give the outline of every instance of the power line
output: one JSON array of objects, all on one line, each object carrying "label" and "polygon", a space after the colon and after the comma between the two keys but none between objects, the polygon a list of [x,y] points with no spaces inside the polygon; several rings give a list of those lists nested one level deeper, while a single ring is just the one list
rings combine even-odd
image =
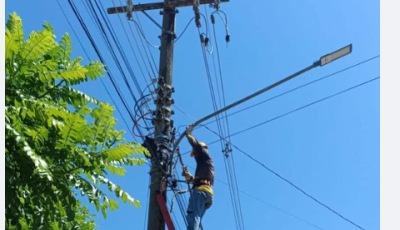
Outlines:
[{"label": "power line", "polygon": [[[188,226],[188,223],[186,217],[186,212],[187,202],[186,198],[183,194],[181,195],[176,196],[176,198],[179,208],[180,211],[186,227]],[[183,189],[180,183],[178,183],[178,190],[183,190]],[[175,175],[178,175],[176,168],[175,169]],[[176,191],[174,188],[173,190],[174,194]]]},{"label": "power line", "polygon": [[[239,189],[239,192],[253,199],[270,207],[278,211],[294,218],[307,224],[308,225],[320,230],[325,230],[315,224],[312,223],[306,220],[278,207],[261,199],[255,196],[244,191]],[[215,180],[226,186],[230,186],[229,185],[228,183],[223,181],[216,178]],[[186,165],[190,168],[194,169],[194,168],[188,165]]]},{"label": "power line", "polygon": [[[357,85],[347,89],[334,94],[323,98],[305,105],[297,108],[286,113],[282,114],[250,127],[237,132],[229,136],[232,137],[238,135],[245,132],[263,125],[281,118],[311,106],[324,101],[330,98],[334,97],[358,87],[371,82],[380,78],[381,77],[377,77],[375,78],[370,80],[362,83],[359,85]],[[217,143],[221,140],[216,140],[209,143],[207,144],[210,145]],[[183,153],[180,155],[185,155],[191,152],[189,151]],[[203,127],[207,128],[206,124],[200,124],[200,126],[205,126]]]},{"label": "power line", "polygon": [[[137,64],[139,68],[141,73],[142,73],[143,78],[147,86],[148,85],[149,85],[146,78],[141,65],[135,51],[134,51],[131,40],[130,39],[123,23],[121,18],[120,14],[117,14],[119,21],[123,29],[124,33],[126,37],[132,52],[133,53]],[[150,77],[150,81],[151,80],[151,76],[150,73],[147,68],[147,66],[145,63],[145,67]],[[115,8],[116,7],[114,1],[115,0],[111,0]],[[143,55],[141,55],[142,59],[143,60],[144,60]],[[136,37],[134,37],[134,38],[136,42]],[[138,49],[139,51],[141,50],[139,49]],[[136,44],[137,46],[137,41]]]},{"label": "power line", "polygon": [[[121,90],[117,84],[115,79],[110,69],[108,69],[108,66],[99,49],[96,43],[78,10],[75,4],[72,0],[68,0],[68,2],[72,10],[85,33],[94,49],[101,62],[105,65],[104,68],[105,68],[107,73],[110,78],[111,82],[122,102],[130,117],[132,121],[135,121],[134,115],[131,112],[127,104],[127,102],[121,91]],[[111,45],[109,41],[107,42],[108,46],[107,47],[111,53],[125,81],[127,81],[126,77],[118,60],[110,47]],[[101,21],[97,18],[98,27],[104,32],[102,33],[101,33],[103,37],[106,41],[106,43],[108,39],[105,34],[104,28],[99,25]],[[94,10],[93,5],[92,6],[92,10]],[[134,94],[133,96],[134,101],[135,99]],[[141,131],[139,128],[139,132],[141,133]]]},{"label": "power line", "polygon": [[[150,85],[147,81],[144,73],[140,63],[134,50],[131,42],[121,19],[120,15],[118,13],[118,17],[121,25],[126,36],[127,40],[134,55],[137,64],[139,68],[146,85]],[[137,42],[135,36],[133,36],[135,41],[136,45],[137,46],[143,61],[148,74],[151,82],[151,75],[149,71],[148,70],[147,66]],[[144,93],[141,89],[137,81],[135,74],[134,74],[131,66],[130,66],[128,61],[126,61],[126,65],[130,68],[130,70],[135,78],[135,83],[138,87],[139,86],[138,90],[140,90],[140,94],[143,98],[143,93]],[[105,17],[110,25],[111,25],[111,23],[104,9],[105,9],[102,3],[100,2],[101,7],[103,10],[103,14],[107,16],[103,16],[104,19]],[[146,119],[143,119],[146,126],[146,130],[149,130],[149,127],[147,123],[146,124]],[[143,104],[150,110],[150,108],[147,102]],[[143,113],[140,109],[139,111],[142,117],[144,117]],[[124,56],[127,60],[125,53],[120,54]],[[112,28],[112,31],[115,35],[115,32]],[[113,0],[112,0],[113,3],[115,7],[115,4]],[[98,6],[99,11],[101,11],[99,7]],[[118,38],[116,35],[117,40],[118,42]],[[120,43],[119,46],[121,46]]]},{"label": "power line", "polygon": [[[91,9],[92,14],[97,22],[97,25],[101,31],[104,39],[105,40],[109,50],[113,57],[117,66],[120,70],[125,83],[128,89],[128,91],[136,103],[137,101],[136,97],[134,94],[127,78],[124,72],[110,41],[107,34],[106,28],[111,36],[112,40],[116,46],[119,53],[129,73],[129,75],[134,83],[138,91],[140,96],[143,96],[141,88],[139,84],[136,76],[126,56],[125,52],[124,52],[117,36],[108,18],[101,9],[97,1],[94,1],[99,13],[96,11],[94,6],[91,1],[88,1],[89,8]],[[139,111],[142,117],[145,115],[141,109]],[[99,17],[100,15],[104,22],[105,28]],[[144,120],[145,126],[148,127],[146,120]]]},{"label": "power line", "polygon": [[288,112],[275,117],[266,121],[262,122],[258,124],[245,129],[235,133],[231,135],[231,137],[234,136],[238,135],[242,133],[258,127],[273,121],[291,114],[299,111],[306,108],[321,102],[349,91],[369,83],[376,80],[380,78],[381,77],[377,77],[372,79],[354,86],[334,94],[315,101],[305,105],[297,108]]},{"label": "power line", "polygon": [[[173,222],[175,227],[176,225],[178,230],[179,229],[180,230],[181,229],[180,226],[179,222],[178,222],[176,217],[175,212],[172,212],[172,216],[174,220]],[[169,200],[167,200],[167,205],[171,205],[171,204]]]},{"label": "power line", "polygon": [[[149,65],[151,66],[154,76],[154,77],[158,76],[158,68],[153,56],[152,52],[150,49],[151,46],[150,45],[146,43],[145,39],[141,36],[139,35],[139,36],[142,46],[145,51],[146,56],[149,61]],[[137,13],[136,15],[137,23],[135,23],[135,27],[138,33],[139,34],[140,32],[140,28],[143,32],[143,27],[142,27],[140,19]],[[133,32],[131,26],[128,21],[129,28],[130,26],[132,33],[133,35]],[[147,50],[144,44],[145,42],[147,45]],[[150,62],[149,58],[149,54],[150,54],[151,60]]]},{"label": "power line", "polygon": [[187,24],[184,29],[179,36],[175,39],[175,43],[183,36],[190,24],[195,18],[196,17],[192,17]]},{"label": "power line", "polygon": [[272,208],[288,215],[313,227],[320,230],[324,230],[323,229],[315,224],[312,223],[291,213],[280,208],[276,206],[262,200],[250,194],[243,191],[239,190],[241,193],[256,200],[257,201],[266,205]]},{"label": "power line", "polygon": [[[126,103],[126,101],[122,94],[121,94],[120,90],[118,86],[115,82],[114,78],[111,72],[107,67],[107,65],[104,59],[98,49],[86,26],[81,17],[74,4],[71,0],[67,0],[70,6],[82,27],[82,28],[87,36],[97,55],[101,61],[105,66],[103,67],[106,69],[106,73],[109,77],[111,81],[111,82],[115,89],[125,108],[130,116],[132,120],[134,120],[132,115]],[[101,81],[103,86],[106,90],[121,116],[125,124],[128,128],[134,139],[137,141],[135,137],[129,128],[126,121],[124,117],[118,108],[118,106],[115,102],[111,96],[104,83],[102,79],[100,78]],[[59,5],[71,28],[73,28],[66,15],[62,7],[59,2],[58,0],[57,2]],[[79,38],[76,33],[74,29],[73,31],[75,35],[78,39],[80,42]]]},{"label": "power line", "polygon": [[[232,174],[232,166],[227,158],[223,155],[225,165],[225,169],[228,181],[230,184],[230,193],[234,216],[237,229],[244,229],[242,222],[241,216],[241,211],[238,204],[237,197],[235,189],[235,179]],[[218,106],[217,106],[215,93],[212,81],[211,73],[206,54],[206,47],[205,41],[203,44],[202,38],[200,41],[200,45],[206,70],[209,86],[212,101],[213,105],[214,111],[218,111]],[[218,130],[220,138],[221,149],[223,150],[227,143],[223,137],[224,136],[224,127],[221,123],[219,119],[219,114],[217,117],[216,115]],[[200,38],[203,36],[201,32],[199,27],[198,31]],[[208,27],[208,22],[204,16],[206,25],[207,29]],[[208,28],[206,32],[208,33]],[[207,38],[208,40],[208,34]]]},{"label": "power line", "polygon": [[[143,230],[145,230],[146,226],[148,212],[149,208],[148,210],[148,205],[146,205],[145,214],[144,222],[143,226]],[[151,178],[149,175],[148,187],[150,186],[151,182]],[[147,199],[145,200],[149,200],[149,194],[150,196],[149,191],[148,189],[147,194]]]},{"label": "power line", "polygon": [[[217,117],[217,123],[219,123],[219,134],[216,135],[220,136],[221,145],[223,140],[224,141],[231,144],[230,141],[226,141],[226,139],[228,139],[232,136],[237,134],[230,135],[228,130],[228,135],[224,137],[223,138],[224,134],[220,121],[219,122],[220,118]],[[120,46],[118,39],[115,39],[113,33],[115,34],[114,30],[109,28],[109,26],[107,22],[107,20],[105,20],[103,15],[101,15],[106,24],[106,25],[108,28],[109,32],[113,38],[114,42],[119,50],[121,45]],[[105,37],[105,39],[110,45],[109,49],[112,49],[112,46],[110,42],[106,32],[104,30],[103,26],[98,17],[95,10],[93,8],[93,10],[96,15],[96,16],[98,23],[102,28],[100,28],[103,32],[104,33],[103,37]],[[214,105],[214,111],[216,106],[215,93],[212,97]],[[120,53],[125,63],[126,56],[125,55],[125,53],[123,56],[120,50]],[[211,86],[211,90],[213,90],[212,84],[212,80],[210,78],[209,81]],[[128,70],[128,71],[132,72],[133,71],[129,69],[132,67],[128,67],[128,66],[126,63]],[[134,81],[137,87],[138,85],[135,79]],[[136,100],[134,95],[131,93],[134,99],[135,100]],[[332,97],[337,95],[341,93],[339,93],[335,95],[332,95]],[[378,79],[379,77],[377,78],[370,81],[372,81]],[[120,65],[118,61],[116,65]],[[128,89],[130,89],[130,87],[128,84]],[[98,8],[97,2],[95,1],[96,4]],[[139,92],[143,93],[140,89]],[[288,115],[289,114],[284,114],[284,116]],[[225,115],[226,121],[228,121],[226,117]],[[227,124],[227,127],[229,127],[229,124]],[[320,102],[321,101],[317,101],[316,103]],[[251,127],[251,129],[254,128],[256,127]],[[364,84],[368,83],[370,82],[366,82]],[[329,209],[330,208],[326,206],[326,208],[328,208]],[[101,13],[101,11],[99,8],[100,13]],[[203,46],[203,51],[204,51],[204,47]],[[304,191],[305,195],[307,195]],[[358,226],[358,227],[362,229],[362,228]],[[204,55],[204,53],[203,52],[203,57]],[[317,201],[318,203],[318,200],[314,200]],[[113,57],[116,58],[116,57],[117,56]],[[351,90],[351,89],[352,88],[348,89]],[[294,111],[295,112],[299,110]],[[359,85],[360,86],[363,84]]]},{"label": "power line", "polygon": [[63,15],[70,27],[78,41],[86,56],[90,61],[90,58],[88,54],[81,41],[77,35],[77,34],[74,28],[66,15],[65,11],[64,10],[59,1],[60,0],[57,0],[57,3],[60,9],[61,10]]},{"label": "power line", "polygon": [[[119,113],[126,127],[129,131],[133,137],[136,142],[137,142],[137,140],[135,136],[133,134],[126,121],[119,108],[117,104],[111,95],[104,82],[102,78],[100,78],[102,85],[106,91],[106,92],[116,107],[117,112]],[[67,22],[72,30],[80,45],[89,61],[91,61],[91,59],[88,54],[81,41],[74,28],[66,15],[64,10],[59,2],[59,0],[57,0],[57,4],[58,4]]]},{"label": "power line", "polygon": [[[320,81],[336,75],[356,67],[363,64],[367,63],[375,59],[380,57],[380,55],[375,55],[377,56],[372,57],[340,70],[330,74],[304,84],[287,91],[284,92],[273,97],[267,99],[255,104],[242,109],[227,115],[226,116],[221,118],[222,119],[226,117],[229,117],[239,113],[255,107],[260,105],[278,98],[284,95],[288,94],[305,87]],[[217,120],[212,120],[212,121],[205,123],[205,125],[209,125]]]},{"label": "power line", "polygon": [[[237,182],[236,171],[235,166],[234,155],[229,145],[226,145],[226,149],[225,157],[228,158],[228,151],[231,151],[230,156],[228,160],[227,158],[228,164],[231,164],[230,167],[233,184],[234,197],[236,200],[238,207],[238,211],[243,228],[244,230],[244,223],[241,205],[240,197],[238,193],[239,192],[239,188]],[[225,90],[223,78],[220,56],[219,48],[218,44],[217,35],[215,27],[215,20],[211,20],[213,28],[214,41],[215,43],[218,66],[219,78],[221,83],[222,97],[223,106],[226,107]],[[225,113],[224,111],[226,127],[225,125],[226,131],[227,136],[228,134],[228,141],[231,142],[230,135],[230,128],[229,121],[227,116],[227,112],[225,110]],[[213,56],[213,60],[214,66],[215,71],[216,71],[214,54]],[[208,17],[207,9],[205,6],[205,9],[207,17]],[[216,79],[217,84],[218,83],[218,79]],[[220,96],[220,100],[221,102],[221,98]],[[214,75],[217,76],[217,74]],[[219,11],[214,11],[217,12]]]},{"label": "power line", "polygon": [[[118,37],[115,32],[107,15],[104,15],[104,12],[100,9],[103,9],[99,6],[98,1],[95,0],[94,2],[98,10],[99,14],[103,20],[105,25],[108,30],[110,35],[116,46],[128,71],[130,74],[131,78],[135,85],[141,97],[142,95],[143,97],[141,88],[137,80],[136,74],[134,73],[132,68],[130,64],[119,40]],[[106,39],[109,44],[113,54],[115,54],[113,50],[105,29],[91,1],[89,1],[89,3],[93,11],[95,17],[98,22],[98,24]],[[135,96],[134,96],[132,92],[131,92],[133,98],[134,98],[135,102],[137,101]],[[129,90],[130,88],[129,84],[126,80],[126,83],[128,87]],[[117,57],[116,54],[115,57]]]},{"label": "power line", "polygon": [[[133,33],[132,27],[131,26],[128,20],[126,20],[126,22],[128,25],[133,36],[135,43],[145,67],[150,79],[150,82],[152,79],[151,74],[148,68],[145,60],[141,50],[137,41],[136,37]],[[143,43],[142,41],[142,45],[146,55],[148,63],[150,64],[150,68],[152,68],[151,63],[148,56],[145,48]],[[128,35],[123,24],[119,14],[118,14],[121,24],[128,39],[129,39]],[[132,51],[135,55],[135,57],[138,64],[140,66],[139,62],[133,49],[132,44],[131,47]],[[115,8],[115,5],[114,0],[112,0],[114,6]],[[153,70],[153,75],[156,76],[156,75]],[[142,70],[141,70],[142,73],[144,77],[144,74]],[[121,0],[120,1],[121,6],[122,4]],[[148,85],[147,81],[145,80],[147,85]]]},{"label": "power line", "polygon": [[336,211],[329,206],[323,203],[297,186],[287,179],[283,177],[279,174],[274,171],[259,161],[254,158],[250,155],[237,147],[237,146],[232,144],[233,147],[244,154],[255,162],[262,166],[264,168],[278,177],[288,183],[293,187],[300,191],[301,192],[306,196],[313,200],[338,216],[344,220],[350,223],[356,227],[360,229],[365,230],[364,228],[345,217],[341,214]]},{"label": "power line", "polygon": [[142,30],[142,29],[134,19],[130,19],[131,22],[132,20],[135,24],[135,25],[138,29],[140,33],[140,34],[144,40],[145,40],[148,45],[156,49],[157,49],[161,48],[159,47],[155,45],[154,45],[148,41],[143,31]]},{"label": "power line", "polygon": [[[256,159],[249,154],[239,148],[235,144],[230,143],[233,147],[239,151],[244,154],[252,160],[257,163],[270,172],[290,185],[295,188],[306,196],[313,200],[317,203],[326,208],[330,211],[359,229],[365,230],[364,228],[357,224],[352,221],[336,211],[329,206],[323,203],[311,195],[306,192],[302,189],[289,180],[285,178]],[[252,127],[254,128],[264,124],[295,112],[310,106],[321,102],[334,97],[362,86],[372,82],[376,80],[380,79],[380,77],[375,78],[371,79],[341,91],[313,102],[284,114]],[[204,127],[215,134],[221,138],[219,134],[204,125]],[[236,133],[230,136],[238,135]],[[214,143],[220,140],[212,142]],[[246,131],[250,129],[246,129]],[[243,132],[245,131],[240,131]]]}]

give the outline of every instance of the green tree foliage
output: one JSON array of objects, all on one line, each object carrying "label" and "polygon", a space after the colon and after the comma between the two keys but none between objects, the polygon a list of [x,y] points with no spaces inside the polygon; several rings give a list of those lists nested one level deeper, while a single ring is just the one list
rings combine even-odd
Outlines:
[{"label": "green tree foliage", "polygon": [[117,201],[108,197],[100,188],[106,188],[124,201],[139,207],[140,203],[107,178],[107,172],[122,176],[125,172],[124,166],[142,165],[145,161],[140,154],[150,154],[139,144],[125,142],[122,136],[124,132],[115,130],[116,119],[112,117],[113,109],[109,104],[103,103],[71,87],[82,82],[95,79],[103,74],[104,70],[102,63],[92,62],[85,66],[80,64],[81,58],[70,60],[72,50],[70,37],[66,33],[58,44],[55,39],[53,28],[47,22],[41,31],[31,33],[25,42],[21,18],[14,13],[9,15],[5,35],[5,82],[6,86],[5,111],[5,137],[6,147],[5,151],[6,207],[6,229],[93,229],[96,223],[85,220],[91,216],[86,208],[80,204],[76,198],[77,192],[87,197],[90,203],[103,213],[105,218],[107,208],[113,210],[118,208]]}]

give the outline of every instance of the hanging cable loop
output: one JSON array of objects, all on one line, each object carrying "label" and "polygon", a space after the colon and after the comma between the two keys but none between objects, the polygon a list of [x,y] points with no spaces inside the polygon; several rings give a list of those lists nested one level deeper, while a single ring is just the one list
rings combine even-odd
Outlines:
[{"label": "hanging cable loop", "polygon": [[175,43],[181,38],[186,31],[190,24],[195,18],[196,17],[192,17],[189,21],[188,23],[180,35],[175,39]]},{"label": "hanging cable loop", "polygon": [[145,41],[148,45],[156,49],[160,49],[160,47],[152,44],[152,43],[149,42],[143,32],[141,27],[139,26],[137,21],[133,19],[128,20],[131,21],[133,21],[135,24],[136,28],[138,28],[139,33],[141,36]]},{"label": "hanging cable loop", "polygon": [[217,10],[213,12],[210,17],[211,17],[211,21],[214,27],[215,22],[215,18],[214,14],[215,14],[219,15],[223,22],[225,28],[226,34],[225,39],[226,43],[229,43],[230,41],[230,36],[228,26],[228,20],[227,16],[224,12],[220,10]]},{"label": "hanging cable loop", "polygon": [[174,198],[175,200],[176,195],[181,194],[183,194],[189,191],[186,190],[179,190],[175,192],[171,199],[171,205],[170,212],[173,212]]}]

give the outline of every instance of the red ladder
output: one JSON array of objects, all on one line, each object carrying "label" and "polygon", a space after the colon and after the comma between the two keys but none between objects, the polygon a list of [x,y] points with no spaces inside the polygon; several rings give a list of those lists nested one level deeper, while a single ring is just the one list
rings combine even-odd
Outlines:
[{"label": "red ladder", "polygon": [[163,216],[165,222],[169,230],[175,230],[175,228],[172,221],[170,214],[168,210],[163,196],[162,193],[158,192],[157,191],[156,197],[157,201]]}]

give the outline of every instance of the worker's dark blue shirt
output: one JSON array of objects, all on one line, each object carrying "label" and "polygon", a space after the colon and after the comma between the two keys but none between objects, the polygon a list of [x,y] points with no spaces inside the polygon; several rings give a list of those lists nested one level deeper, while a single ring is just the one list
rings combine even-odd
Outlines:
[{"label": "worker's dark blue shirt", "polygon": [[193,143],[190,141],[188,142],[192,145],[194,152],[195,150],[195,158],[197,165],[195,173],[194,187],[201,185],[200,180],[203,179],[209,180],[213,186],[214,181],[214,164],[212,159],[207,149],[199,144],[198,141],[193,138],[195,140]]}]

